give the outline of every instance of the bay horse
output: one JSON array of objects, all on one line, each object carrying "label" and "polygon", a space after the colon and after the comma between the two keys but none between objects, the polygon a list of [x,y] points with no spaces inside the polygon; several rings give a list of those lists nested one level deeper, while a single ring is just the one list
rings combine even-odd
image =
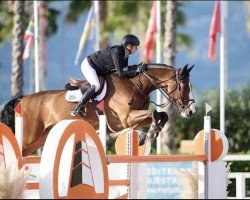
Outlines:
[{"label": "bay horse", "polygon": [[[132,78],[119,77],[117,73],[113,73],[106,77],[107,88],[107,92],[104,98],[104,106],[109,130],[118,131],[131,127],[137,129],[151,124],[148,132],[140,136],[140,146],[148,141],[156,138],[168,119],[167,113],[154,111],[149,109],[150,100],[149,96],[152,91],[159,89],[164,97],[168,99],[171,104],[175,107],[182,117],[189,118],[195,114],[195,104],[192,95],[190,79],[189,74],[193,67],[188,67],[188,65],[178,69],[164,64],[147,64],[147,70]],[[52,127],[58,122],[65,119],[83,119],[79,116],[71,116],[70,111],[76,104],[65,100],[66,90],[53,90],[49,91],[43,91],[11,100],[6,104],[1,113],[0,120],[7,125],[14,131],[14,108],[20,101],[22,106],[23,126],[23,156],[27,156],[44,145],[47,136]],[[91,124],[97,131],[99,123],[98,117],[95,106],[89,102],[86,106],[86,113],[85,120]]]}]

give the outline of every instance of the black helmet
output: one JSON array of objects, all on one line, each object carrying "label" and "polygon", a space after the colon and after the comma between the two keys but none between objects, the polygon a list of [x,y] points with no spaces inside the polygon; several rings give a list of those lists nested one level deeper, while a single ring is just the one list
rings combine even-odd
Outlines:
[{"label": "black helmet", "polygon": [[135,45],[138,46],[140,45],[140,41],[139,40],[136,36],[131,34],[128,34],[124,36],[121,43],[124,47],[125,46],[129,44]]}]

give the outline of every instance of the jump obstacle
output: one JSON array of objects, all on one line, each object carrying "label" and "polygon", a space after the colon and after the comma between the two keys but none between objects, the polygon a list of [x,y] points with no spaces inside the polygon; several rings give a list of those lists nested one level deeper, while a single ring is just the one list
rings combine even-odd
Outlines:
[{"label": "jump obstacle", "polygon": [[[43,152],[41,157],[28,157],[20,159],[21,154],[22,134],[22,116],[17,114],[16,117],[16,140],[8,127],[1,123],[0,126],[0,144],[3,150],[0,152],[1,160],[8,163],[9,154],[14,155],[16,159],[19,159],[19,165],[36,163],[40,163],[40,172],[39,183],[27,183],[27,189],[39,189],[40,198],[57,198],[61,197],[68,198],[109,198],[109,186],[127,186],[128,191],[119,198],[146,198],[146,195],[138,192],[138,188],[145,193],[145,188],[139,188],[139,185],[147,185],[139,183],[138,172],[138,166],[134,163],[165,162],[183,162],[198,161],[199,173],[199,198],[205,199],[216,198],[226,198],[226,186],[225,163],[221,161],[227,152],[228,148],[228,143],[226,137],[217,130],[211,128],[211,121],[209,116],[204,116],[204,130],[199,132],[194,139],[195,155],[177,155],[173,156],[157,155],[153,155],[143,156],[139,153],[137,132],[132,130],[121,140],[119,136],[116,142],[117,152],[124,155],[106,156],[103,146],[93,127],[85,121],[81,120],[64,120],[58,123],[51,130],[44,146]],[[108,172],[107,162],[112,164],[117,163],[128,163],[126,171],[127,175],[127,179],[117,180],[110,180]],[[147,151],[145,146],[143,148],[142,152]],[[100,127],[107,123],[103,121]],[[124,150],[117,148],[122,146]],[[105,127],[103,132],[107,133]],[[11,145],[14,150],[10,150]]]}]

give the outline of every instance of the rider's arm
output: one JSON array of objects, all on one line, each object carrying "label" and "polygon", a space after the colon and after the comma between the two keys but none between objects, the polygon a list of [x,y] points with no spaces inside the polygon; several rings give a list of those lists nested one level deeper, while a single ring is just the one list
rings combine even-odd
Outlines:
[{"label": "rider's arm", "polygon": [[122,49],[118,49],[123,47],[119,47],[117,48],[113,48],[110,53],[114,63],[116,69],[119,77],[133,77],[137,75],[138,74],[135,70],[129,71],[125,71],[123,70],[125,61],[124,59],[125,55],[125,51]]},{"label": "rider's arm", "polygon": [[124,66],[128,66],[128,58],[127,56],[124,60]]}]

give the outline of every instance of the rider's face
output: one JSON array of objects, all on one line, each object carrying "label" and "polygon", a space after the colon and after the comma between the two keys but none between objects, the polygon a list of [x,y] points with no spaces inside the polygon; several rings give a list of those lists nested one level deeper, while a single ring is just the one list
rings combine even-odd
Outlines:
[{"label": "rider's face", "polygon": [[[133,54],[137,51],[138,47],[138,46],[130,44],[126,46],[126,50],[128,53]],[[130,51],[131,52],[129,52],[129,51]]]},{"label": "rider's face", "polygon": [[131,50],[131,54],[133,54],[137,51],[138,47],[136,45],[132,45]]}]

